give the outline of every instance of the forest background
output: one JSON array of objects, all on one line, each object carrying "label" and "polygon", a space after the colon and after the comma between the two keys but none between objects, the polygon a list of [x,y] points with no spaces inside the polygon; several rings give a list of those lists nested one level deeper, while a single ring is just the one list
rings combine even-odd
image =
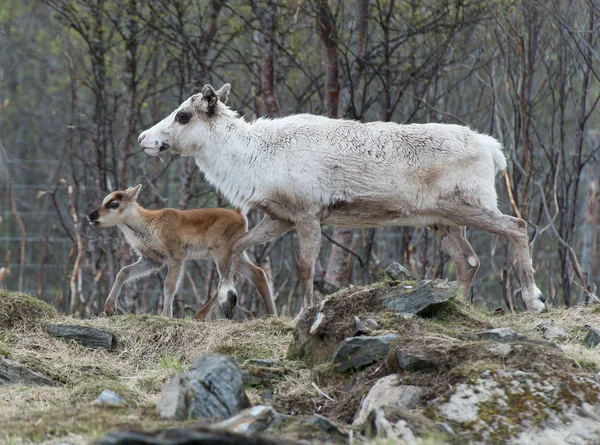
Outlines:
[{"label": "forest background", "polygon": [[[600,158],[600,41],[598,0],[281,0],[3,0],[0,4],[0,263],[0,286],[35,294],[64,312],[87,316],[99,314],[119,267],[136,259],[117,229],[92,229],[84,218],[108,192],[141,183],[140,203],[150,208],[175,207],[181,209],[229,205],[205,181],[192,159],[166,155],[163,160],[146,156],[136,143],[137,135],[170,113],[179,103],[206,84],[232,83],[229,105],[249,120],[307,112],[339,118],[405,123],[440,122],[466,125],[502,140],[508,161],[507,175],[496,177],[501,211],[527,219],[538,285],[554,304],[570,306],[592,300],[600,276],[597,250]],[[390,262],[399,261],[421,278],[455,278],[454,264],[440,250],[429,228],[395,227],[361,230],[324,226],[317,287],[320,291],[376,281]],[[482,262],[471,298],[485,308],[523,309],[518,280],[507,241],[470,229],[467,234]],[[272,243],[252,248],[249,256],[270,274],[279,311],[294,314],[300,304],[297,248],[293,231]],[[188,261],[185,281],[175,302],[178,315],[191,314],[216,290],[218,276],[213,263]],[[164,274],[125,285],[120,302],[122,312],[153,312],[160,303]],[[240,279],[240,296],[247,313],[260,314],[263,310],[251,285]],[[252,227],[261,217],[255,209],[248,215]]]}]

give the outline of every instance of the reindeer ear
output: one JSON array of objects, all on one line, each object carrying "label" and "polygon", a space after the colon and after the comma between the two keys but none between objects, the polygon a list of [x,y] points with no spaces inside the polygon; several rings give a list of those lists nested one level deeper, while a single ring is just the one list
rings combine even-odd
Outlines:
[{"label": "reindeer ear", "polygon": [[219,100],[225,104],[227,101],[229,93],[231,89],[231,84],[227,83],[221,87],[217,92],[216,90],[216,94]]},{"label": "reindeer ear", "polygon": [[204,85],[202,92],[202,101],[206,101],[207,111],[212,114],[216,106],[218,99],[217,93],[211,85]]},{"label": "reindeer ear", "polygon": [[138,197],[142,184],[138,184],[137,186],[126,189],[125,193],[130,200],[136,201]]}]

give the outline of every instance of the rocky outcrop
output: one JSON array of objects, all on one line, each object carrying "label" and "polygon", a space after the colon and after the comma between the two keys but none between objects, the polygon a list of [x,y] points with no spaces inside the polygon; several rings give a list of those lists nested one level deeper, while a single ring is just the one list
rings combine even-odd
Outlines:
[{"label": "rocky outcrop", "polygon": [[551,373],[546,374],[527,372],[516,370],[500,370],[495,372],[485,371],[475,380],[458,384],[445,395],[432,403],[427,410],[429,415],[448,424],[464,443],[480,444],[495,443],[508,443],[524,445],[536,445],[542,443],[595,443],[600,437],[600,385],[590,378],[568,374]]},{"label": "rocky outcrop", "polygon": [[219,420],[229,418],[250,405],[244,391],[241,371],[232,359],[227,356],[211,354],[206,354],[197,359],[190,371],[176,376],[169,381],[163,390],[162,396],[157,406],[157,411],[161,417],[180,420],[205,418]]},{"label": "rocky outcrop", "polygon": [[[402,319],[408,319],[414,316],[428,317],[433,316],[448,308],[458,291],[456,284],[441,280],[431,280],[408,286],[392,286],[379,284],[359,290],[346,289],[339,293],[328,297],[318,305],[305,311],[294,330],[293,339],[288,352],[290,358],[305,360],[313,365],[330,361],[339,344],[347,338],[363,333],[376,334],[372,327],[380,324],[371,316],[371,312],[393,314]],[[370,326],[365,325],[364,320],[369,320]]]}]

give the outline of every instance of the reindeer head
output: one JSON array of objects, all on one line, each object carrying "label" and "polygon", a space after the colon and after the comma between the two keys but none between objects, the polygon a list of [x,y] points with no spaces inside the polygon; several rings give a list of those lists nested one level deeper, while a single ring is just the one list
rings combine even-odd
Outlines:
[{"label": "reindeer head", "polygon": [[128,216],[135,210],[137,199],[141,186],[141,184],[123,191],[116,191],[109,194],[103,201],[100,207],[91,212],[88,216],[88,220],[91,225],[105,227],[115,226],[124,223]]},{"label": "reindeer head", "polygon": [[201,93],[192,96],[185,101],[167,117],[151,128],[141,133],[138,139],[140,145],[148,155],[155,156],[161,152],[170,149],[175,152],[188,155],[193,153],[194,149],[202,145],[202,141],[209,137],[210,123],[219,113],[226,109],[225,105],[230,89],[230,84],[226,84],[216,92],[211,85],[205,85]]}]

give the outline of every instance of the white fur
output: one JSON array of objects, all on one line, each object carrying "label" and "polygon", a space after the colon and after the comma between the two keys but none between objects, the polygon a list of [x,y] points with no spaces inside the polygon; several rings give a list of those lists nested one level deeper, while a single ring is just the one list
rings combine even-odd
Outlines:
[{"label": "white fur", "polygon": [[[499,142],[492,137],[477,133],[467,127],[447,124],[401,124],[376,122],[367,124],[306,114],[295,115],[277,119],[260,119],[250,124],[219,102],[214,116],[193,120],[185,126],[174,121],[175,114],[181,109],[194,109],[194,104],[202,100],[202,95],[196,95],[186,101],[168,117],[145,132],[142,144],[148,154],[155,154],[161,144],[166,143],[175,151],[187,156],[193,156],[208,180],[222,192],[232,204],[245,210],[261,204],[264,200],[287,201],[288,211],[324,212],[322,222],[355,226],[451,224],[437,215],[437,205],[439,198],[459,193],[461,198],[478,207],[496,210],[495,174],[507,165]],[[339,212],[335,210],[337,203],[365,203],[383,211],[366,212],[354,211]]]}]

